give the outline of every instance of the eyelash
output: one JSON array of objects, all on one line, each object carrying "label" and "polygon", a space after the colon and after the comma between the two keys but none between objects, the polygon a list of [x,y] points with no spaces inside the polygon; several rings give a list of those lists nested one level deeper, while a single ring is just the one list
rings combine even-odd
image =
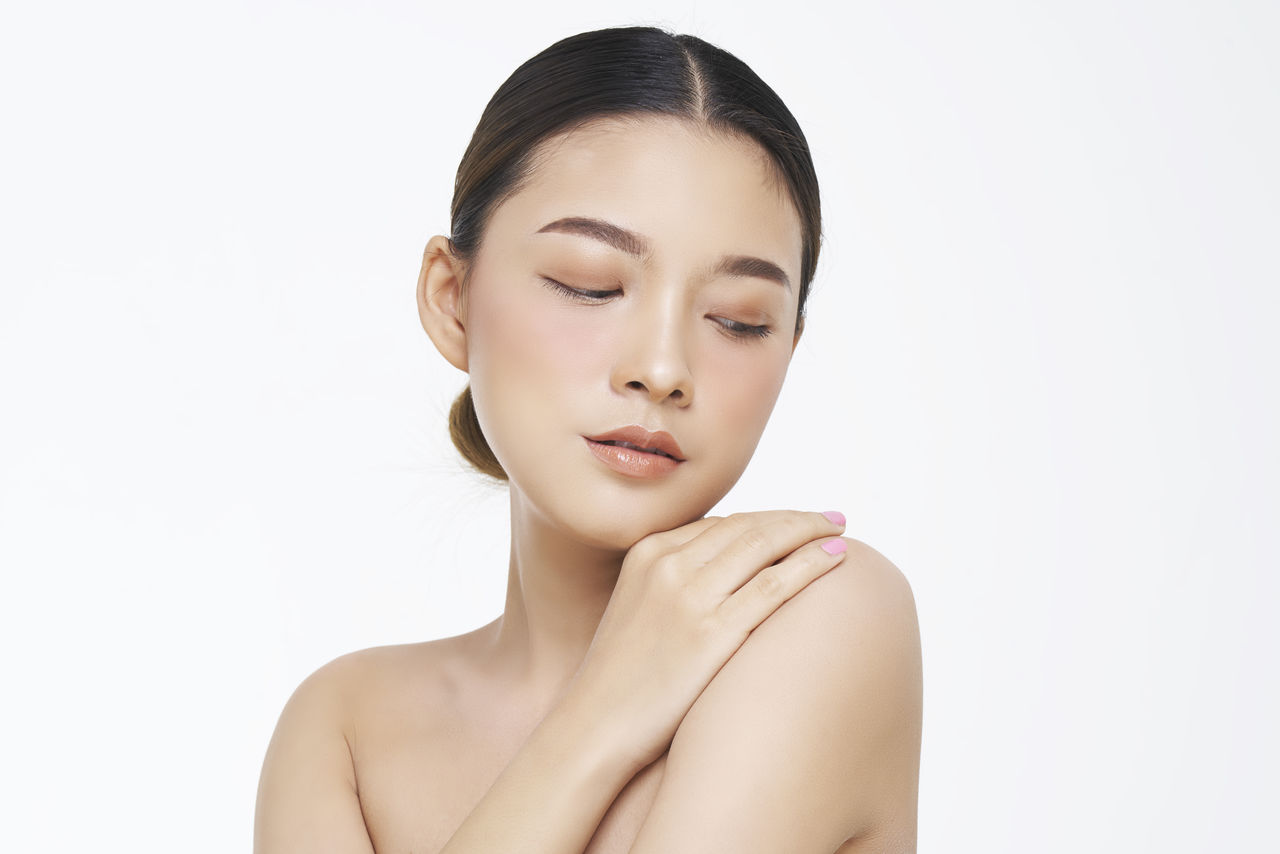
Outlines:
[{"label": "eyelash", "polygon": [[572,288],[556,280],[546,277],[542,277],[543,283],[550,289],[578,302],[591,303],[598,303],[610,297],[621,293],[621,288],[607,291],[599,290],[588,290]]},{"label": "eyelash", "polygon": [[[621,289],[603,290],[577,289],[551,278],[543,276],[542,281],[546,287],[573,301],[588,304],[598,304],[613,296],[621,294]],[[773,333],[772,327],[766,325],[754,326],[726,318],[713,318],[728,336],[741,339],[761,339]]]},{"label": "eyelash", "polygon": [[725,331],[733,337],[744,338],[764,338],[772,333],[772,328],[766,325],[755,326],[724,318],[715,318]]}]

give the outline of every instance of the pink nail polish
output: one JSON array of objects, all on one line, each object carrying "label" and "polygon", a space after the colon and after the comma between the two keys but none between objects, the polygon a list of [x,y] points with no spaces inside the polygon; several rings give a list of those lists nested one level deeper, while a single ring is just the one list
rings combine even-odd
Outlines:
[{"label": "pink nail polish", "polygon": [[840,511],[827,511],[820,514],[822,515],[834,524],[842,526],[846,525],[846,518]]},{"label": "pink nail polish", "polygon": [[830,555],[836,555],[845,552],[847,548],[846,542],[842,539],[833,539],[821,545],[822,550],[826,552]]}]

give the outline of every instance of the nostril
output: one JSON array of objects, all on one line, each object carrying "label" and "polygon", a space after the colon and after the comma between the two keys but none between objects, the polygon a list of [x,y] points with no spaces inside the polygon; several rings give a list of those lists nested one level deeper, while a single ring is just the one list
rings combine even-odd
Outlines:
[{"label": "nostril", "polygon": [[[626,388],[642,392],[648,395],[652,395],[657,386],[652,387],[641,380],[632,380],[625,383]],[[661,396],[664,398],[682,402],[688,395],[682,388],[673,388]]]}]

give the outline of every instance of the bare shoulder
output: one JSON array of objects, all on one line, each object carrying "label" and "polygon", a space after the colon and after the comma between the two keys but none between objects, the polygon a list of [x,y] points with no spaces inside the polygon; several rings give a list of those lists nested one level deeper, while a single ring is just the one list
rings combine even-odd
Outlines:
[{"label": "bare shoulder", "polygon": [[371,647],[342,655],[322,666],[305,680],[299,691],[313,683],[315,692],[331,695],[342,706],[344,723],[349,726],[360,719],[371,707],[386,707],[387,703],[397,704],[397,697],[407,697],[414,701],[439,699],[448,694],[455,681],[459,654],[467,645],[471,635],[461,635],[425,642]]},{"label": "bare shoulder", "polygon": [[[820,577],[782,606],[773,616],[781,619],[767,621],[752,636],[768,637],[778,644],[819,644],[827,646],[832,639],[844,639],[854,644],[876,643],[882,652],[898,653],[908,660],[891,655],[884,663],[893,666],[881,675],[889,679],[919,680],[919,669],[898,667],[919,659],[919,630],[913,590],[903,572],[878,551],[861,541],[846,537],[847,558],[830,572]],[[827,631],[801,630],[801,626],[817,620]],[[875,664],[852,653],[846,661],[850,664]],[[855,654],[860,645],[849,651]]]},{"label": "bare shoulder", "polygon": [[920,642],[913,592],[902,572],[882,554],[863,542],[846,537],[847,557],[841,564],[806,587],[759,626],[704,691],[684,719],[671,745],[662,785],[637,839],[636,852],[702,850],[829,852],[914,850],[922,699]]},{"label": "bare shoulder", "polygon": [[385,710],[411,701],[422,711],[422,700],[439,702],[448,692],[455,650],[464,642],[466,635],[419,643],[372,647],[344,654],[324,664],[305,678],[291,696],[281,717],[281,724],[320,724],[340,731],[346,740],[353,741],[358,735],[359,725],[375,709]]},{"label": "bare shoulder", "polygon": [[373,845],[362,812],[355,759],[364,722],[379,713],[395,715],[397,708],[411,706],[418,697],[441,703],[449,672],[447,664],[461,637],[423,643],[370,648],[341,656],[319,667],[299,684],[283,708],[265,756],[259,783],[255,821],[255,849],[257,853],[296,851],[373,852]]},{"label": "bare shoulder", "polygon": [[[847,547],[846,559],[832,570],[814,581],[779,609],[780,614],[785,608],[795,612],[803,610],[808,617],[823,615],[839,618],[860,614],[865,617],[876,616],[891,623],[905,623],[904,628],[914,628],[916,624],[914,596],[910,585],[903,572],[886,557],[868,544],[853,538],[843,537]],[[770,625],[767,621],[761,628],[766,629]]]}]

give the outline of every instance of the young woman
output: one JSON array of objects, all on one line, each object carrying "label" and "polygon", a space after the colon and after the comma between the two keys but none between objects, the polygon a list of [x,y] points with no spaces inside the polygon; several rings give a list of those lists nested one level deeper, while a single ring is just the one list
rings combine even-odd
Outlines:
[{"label": "young woman", "polygon": [[[420,318],[435,347],[470,378],[450,417],[456,445],[478,469],[510,483],[511,526],[508,592],[502,617],[468,634],[421,644],[371,649],[338,658],[305,680],[285,707],[268,750],[260,783],[255,841],[259,854],[282,852],[598,852],[779,854],[914,850],[921,709],[920,653],[913,599],[903,576],[873,548],[844,537],[840,513],[776,510],[718,518],[705,515],[741,476],[771,413],[800,333],[820,238],[818,186],[804,136],[783,102],[738,59],[693,37],[627,27],[562,40],[520,67],[488,104],[458,171],[450,236],[430,239],[417,286]],[[440,566],[438,572],[480,572],[483,567]]]}]

